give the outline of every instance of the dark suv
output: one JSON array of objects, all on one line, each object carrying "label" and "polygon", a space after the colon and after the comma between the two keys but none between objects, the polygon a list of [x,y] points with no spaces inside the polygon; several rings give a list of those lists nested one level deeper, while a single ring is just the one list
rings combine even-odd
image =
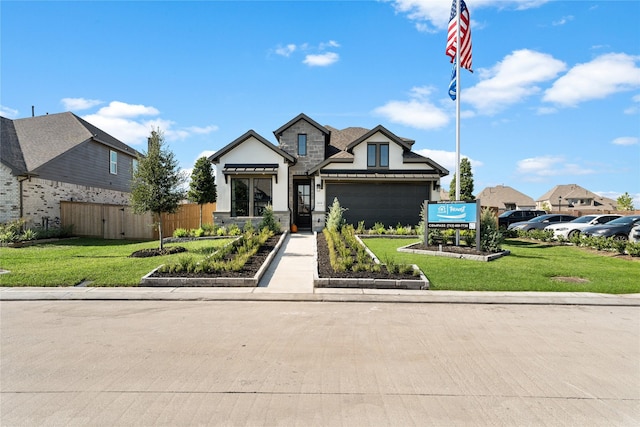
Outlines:
[{"label": "dark suv", "polygon": [[527,221],[534,218],[538,216],[544,215],[547,213],[542,210],[509,210],[499,215],[498,220],[499,228],[507,228],[510,224],[523,221]]}]

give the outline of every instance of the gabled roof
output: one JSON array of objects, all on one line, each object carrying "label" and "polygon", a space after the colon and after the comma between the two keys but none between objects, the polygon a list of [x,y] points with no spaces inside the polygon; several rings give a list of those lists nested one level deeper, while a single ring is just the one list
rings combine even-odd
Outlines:
[{"label": "gabled roof", "polygon": [[303,113],[301,113],[285,124],[278,129],[273,132],[277,140],[279,141],[280,136],[290,127],[299,121],[304,120],[319,130],[326,135],[330,134],[329,130],[312,119]]},{"label": "gabled roof", "polygon": [[208,158],[209,162],[218,163],[220,158],[237,147],[247,140],[252,137],[291,163],[295,163],[296,159],[292,156],[277,147],[253,130],[251,129],[244,134],[221,149]]},{"label": "gabled roof", "polygon": [[346,151],[352,152],[355,147],[375,134],[379,132],[384,135],[392,141],[403,147],[404,150],[411,151],[411,145],[404,139],[397,136],[381,125],[379,125],[350,143],[346,148]]},{"label": "gabled roof", "polygon": [[554,202],[560,197],[564,200],[568,198],[574,198],[597,199],[601,197],[598,195],[576,184],[569,184],[565,185],[557,185],[550,190],[538,199],[537,201],[541,202],[548,201]]},{"label": "gabled roof", "polygon": [[14,172],[23,173],[34,172],[40,167],[77,146],[91,140],[132,156],[138,156],[139,152],[72,113],[66,112],[35,117],[11,120],[2,117],[2,161],[10,166]]},{"label": "gabled roof", "polygon": [[502,208],[506,207],[507,204],[514,204],[517,206],[535,206],[535,201],[530,197],[508,186],[500,185],[493,187],[487,187],[475,197],[480,199],[483,206],[488,206]]}]

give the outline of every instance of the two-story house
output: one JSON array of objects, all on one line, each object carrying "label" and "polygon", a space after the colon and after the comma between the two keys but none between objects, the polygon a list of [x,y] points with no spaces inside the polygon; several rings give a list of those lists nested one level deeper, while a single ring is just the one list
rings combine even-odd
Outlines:
[{"label": "two-story house", "polygon": [[320,124],[304,114],[300,114],[273,132],[278,146],[251,130],[215,153],[208,159],[215,165],[218,190],[216,221],[241,225],[248,220],[259,222],[265,206],[271,204],[278,219],[285,229],[294,223],[299,229],[320,230],[324,227],[326,213],[336,197],[345,210],[343,215],[348,223],[356,224],[360,221],[371,227],[376,221],[388,225],[415,225],[419,222],[421,208],[425,200],[439,200],[440,179],[449,172],[437,163],[412,151],[412,147],[415,141],[399,137],[381,125],[371,129],[352,127],[340,130]]},{"label": "two-story house", "polygon": [[0,222],[4,223],[22,218],[26,220],[29,226],[43,224],[60,218],[60,201],[74,201],[125,205],[129,202],[131,180],[139,152],[70,112],[12,120],[0,116]]}]

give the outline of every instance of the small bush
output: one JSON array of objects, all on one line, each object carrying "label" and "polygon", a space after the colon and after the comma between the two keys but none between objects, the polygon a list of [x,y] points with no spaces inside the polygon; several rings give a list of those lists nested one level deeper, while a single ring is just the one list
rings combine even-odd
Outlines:
[{"label": "small bush", "polygon": [[347,210],[347,209],[341,207],[338,198],[336,197],[333,202],[327,215],[326,220],[326,228],[330,231],[340,231],[344,225],[343,212]]},{"label": "small bush", "polygon": [[183,228],[177,228],[173,233],[173,237],[178,238],[180,238],[189,237],[189,233],[187,229]]},{"label": "small bush", "polygon": [[262,219],[259,225],[258,224],[258,229],[261,230],[265,227],[274,233],[280,233],[281,229],[281,225],[275,218],[272,205],[268,204],[265,209],[263,215]]},{"label": "small bush", "polygon": [[228,231],[228,235],[231,236],[238,236],[242,234],[242,230],[235,224],[233,224],[229,226]]},{"label": "small bush", "polygon": [[633,257],[636,257],[640,256],[640,242],[626,242],[626,248],[625,246],[626,253]]},{"label": "small bush", "polygon": [[504,240],[504,238],[498,227],[498,223],[493,213],[490,209],[486,208],[481,211],[480,226],[480,231],[481,235],[480,242],[480,248],[482,251],[495,252],[499,252],[503,249],[501,246]]}]

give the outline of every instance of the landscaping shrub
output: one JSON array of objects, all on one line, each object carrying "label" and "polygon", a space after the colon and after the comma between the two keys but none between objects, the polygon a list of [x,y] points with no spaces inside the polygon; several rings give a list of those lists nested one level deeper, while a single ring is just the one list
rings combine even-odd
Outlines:
[{"label": "landscaping shrub", "polygon": [[281,225],[275,218],[272,205],[268,204],[265,209],[263,215],[262,219],[259,225],[258,224],[258,229],[261,230],[266,227],[275,234],[280,233],[281,229]]},{"label": "landscaping shrub", "polygon": [[233,224],[229,226],[227,231],[229,236],[238,236],[242,234],[242,230],[235,224]]},{"label": "landscaping shrub", "polygon": [[480,231],[481,235],[480,242],[480,248],[482,251],[495,252],[500,252],[502,249],[501,245],[504,241],[504,238],[498,227],[498,224],[492,211],[488,208],[484,208],[481,213],[480,222]]},{"label": "landscaping shrub", "polygon": [[341,207],[338,198],[336,197],[333,202],[327,215],[326,222],[326,228],[330,231],[340,231],[346,221],[343,218],[343,212],[347,210]]},{"label": "landscaping shrub", "polygon": [[626,242],[626,253],[633,257],[637,257],[640,256],[640,242]]},{"label": "landscaping shrub", "polygon": [[182,238],[189,237],[189,232],[187,229],[183,228],[178,228],[174,230],[173,235],[174,238]]}]

